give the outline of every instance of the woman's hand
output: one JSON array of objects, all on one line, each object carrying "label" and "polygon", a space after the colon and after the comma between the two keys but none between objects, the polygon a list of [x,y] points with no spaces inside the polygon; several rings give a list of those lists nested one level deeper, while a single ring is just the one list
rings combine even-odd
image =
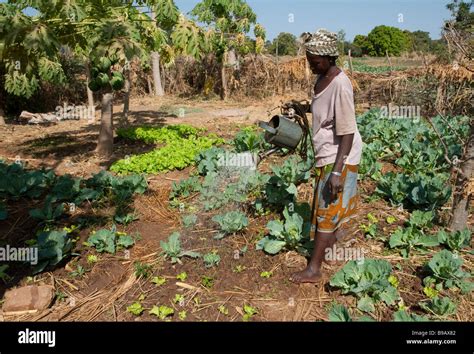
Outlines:
[{"label": "woman's hand", "polygon": [[341,192],[342,192],[343,188],[342,180],[341,176],[336,176],[338,175],[331,174],[331,175],[328,180],[328,186],[331,197],[331,202],[335,201],[337,199],[337,195]]}]

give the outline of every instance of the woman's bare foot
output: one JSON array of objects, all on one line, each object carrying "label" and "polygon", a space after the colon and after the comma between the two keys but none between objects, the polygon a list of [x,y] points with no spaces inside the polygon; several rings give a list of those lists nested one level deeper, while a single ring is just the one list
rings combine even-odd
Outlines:
[{"label": "woman's bare foot", "polygon": [[302,271],[294,273],[290,276],[290,280],[293,282],[298,283],[315,283],[319,281],[321,279],[322,275],[320,271],[315,271],[309,266]]}]

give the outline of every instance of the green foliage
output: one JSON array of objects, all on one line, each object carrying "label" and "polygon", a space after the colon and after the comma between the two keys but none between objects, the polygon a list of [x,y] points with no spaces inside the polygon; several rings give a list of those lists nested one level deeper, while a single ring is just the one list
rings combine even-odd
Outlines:
[{"label": "green foliage", "polygon": [[211,277],[207,276],[203,276],[201,280],[201,284],[206,288],[209,289],[213,287],[214,283],[214,279]]},{"label": "green foliage", "polygon": [[471,242],[471,231],[467,228],[465,229],[452,232],[448,232],[444,230],[440,230],[437,234],[437,237],[440,244],[446,245],[449,249],[454,251],[457,250],[461,250],[462,248],[469,247]]},{"label": "green foliage", "polygon": [[423,279],[424,285],[430,287],[434,286],[439,291],[443,290],[443,287],[450,288],[459,288],[462,293],[469,293],[473,288],[473,284],[470,280],[470,274],[462,270],[463,259],[458,254],[454,254],[447,250],[442,250],[434,255],[430,261],[425,266],[426,271],[429,275]]},{"label": "green foliage", "polygon": [[188,215],[184,215],[182,218],[183,226],[186,228],[188,228],[196,224],[198,218],[197,217],[195,214],[190,214]]},{"label": "green foliage", "polygon": [[93,231],[87,240],[87,244],[94,247],[98,253],[106,252],[114,255],[117,249],[132,247],[135,242],[131,236],[121,232],[117,232],[114,225],[111,230],[103,229],[97,231]]},{"label": "green foliage", "polygon": [[135,276],[138,278],[143,278],[147,279],[152,273],[152,265],[143,263],[139,261],[135,261],[137,262],[134,262],[134,266]]},{"label": "green foliage", "polygon": [[363,44],[365,45],[364,49],[370,56],[385,56],[387,51],[389,55],[399,56],[404,51],[408,49],[409,41],[409,37],[404,32],[397,28],[383,25],[379,25],[372,29],[367,36],[367,41]]},{"label": "green foliage", "polygon": [[261,239],[256,246],[257,250],[261,249],[270,254],[276,254],[283,249],[294,249],[303,254],[307,254],[307,244],[309,240],[310,223],[305,223],[303,217],[296,212],[290,213],[286,207],[283,212],[284,221],[276,220],[272,220],[267,223],[266,227],[269,231],[269,235]]},{"label": "green foliage", "polygon": [[199,176],[193,176],[186,179],[182,179],[177,183],[173,182],[172,186],[172,190],[169,195],[170,200],[176,199],[181,197],[185,198],[189,197],[192,193],[200,191],[201,187],[199,181]]},{"label": "green foliage", "polygon": [[151,282],[155,284],[156,286],[160,286],[166,283],[166,278],[157,276],[151,279]]},{"label": "green foliage", "polygon": [[273,175],[270,178],[266,186],[265,192],[268,203],[281,206],[287,205],[296,201],[297,193],[297,184],[308,181],[310,176],[310,172],[306,163],[299,158],[291,155],[281,166],[272,166]]},{"label": "green foliage", "polygon": [[411,250],[423,250],[429,247],[439,246],[438,238],[432,235],[425,234],[424,230],[430,226],[433,218],[433,212],[423,212],[416,209],[412,214],[407,224],[407,228],[398,227],[396,231],[390,236],[389,244],[391,248],[399,248],[403,257],[407,258]]},{"label": "green foliage", "polygon": [[258,314],[258,310],[250,305],[244,304],[243,309],[244,314],[243,317],[243,321],[246,322],[250,321],[250,320],[254,315]]},{"label": "green foliage", "polygon": [[[353,322],[354,320],[351,316],[348,310],[344,305],[336,303],[333,303],[330,308],[328,313],[328,317],[329,321],[334,322]],[[357,319],[355,319],[355,321],[362,322],[370,322],[375,321],[371,318],[366,316],[362,316]]]},{"label": "green foliage", "polygon": [[245,214],[239,211],[231,211],[224,214],[217,215],[212,218],[212,222],[213,221],[219,224],[221,233],[220,233],[214,238],[218,239],[222,238],[227,235],[235,233],[243,229],[248,226],[248,219]]},{"label": "green foliage", "polygon": [[296,36],[290,33],[284,32],[278,33],[278,35],[271,43],[267,48],[268,52],[273,55],[285,56],[286,55],[293,56],[297,55],[299,47]]},{"label": "green foliage", "polygon": [[343,294],[355,294],[358,298],[358,309],[365,312],[373,312],[375,308],[374,306],[377,301],[383,301],[388,305],[393,305],[399,297],[397,290],[390,283],[388,279],[392,270],[390,263],[384,260],[366,259],[359,264],[355,261],[350,261],[330,279],[330,285],[334,287],[340,288]]},{"label": "green foliage", "polygon": [[174,232],[169,236],[168,241],[160,241],[160,245],[163,250],[162,254],[170,258],[172,263],[177,263],[182,264],[180,258],[185,257],[197,258],[201,256],[199,253],[191,251],[183,251],[181,248],[180,235],[178,232]]},{"label": "green foliage", "polygon": [[33,270],[34,274],[41,272],[48,266],[54,266],[61,262],[64,259],[69,256],[74,245],[72,240],[66,231],[43,231],[38,235],[35,247],[38,247],[38,263]]},{"label": "green foliage", "polygon": [[221,139],[212,134],[208,136],[197,136],[199,130],[189,126],[183,125],[160,128],[142,127],[118,130],[118,135],[122,137],[134,140],[142,140],[149,143],[167,143],[164,147],[156,149],[144,154],[137,155],[117,161],[111,166],[110,170],[119,173],[141,172],[148,173],[155,173],[167,171],[175,169],[182,169],[194,163],[196,155],[216,144],[223,143],[223,139]]},{"label": "green foliage", "polygon": [[166,306],[164,305],[160,305],[162,306],[153,306],[153,307],[149,312],[149,314],[157,316],[159,319],[164,320],[173,315],[174,313],[174,309]]},{"label": "green foliage", "polygon": [[210,147],[210,148],[200,152],[195,158],[197,164],[197,168],[200,175],[207,175],[218,170],[218,162],[220,157],[225,153],[225,149],[214,147]]},{"label": "green foliage", "polygon": [[265,142],[263,133],[256,132],[252,126],[251,127],[245,128],[238,132],[233,139],[232,144],[236,152],[256,152],[268,147],[268,144]]},{"label": "green foliage", "polygon": [[394,314],[393,318],[395,322],[426,322],[430,320],[428,318],[424,316],[420,316],[416,314],[411,314],[406,311],[406,310],[401,309],[394,313]]},{"label": "green foliage", "polygon": [[426,311],[435,315],[442,317],[452,315],[456,313],[457,307],[455,303],[453,303],[449,297],[440,297],[436,296],[427,302],[419,302],[420,307]]},{"label": "green foliage", "polygon": [[127,312],[128,312],[136,316],[138,316],[142,314],[144,310],[140,302],[136,302],[131,305],[127,307]]},{"label": "green foliage", "polygon": [[219,265],[221,258],[217,253],[218,252],[212,252],[208,253],[203,256],[203,260],[206,268],[211,268]]}]

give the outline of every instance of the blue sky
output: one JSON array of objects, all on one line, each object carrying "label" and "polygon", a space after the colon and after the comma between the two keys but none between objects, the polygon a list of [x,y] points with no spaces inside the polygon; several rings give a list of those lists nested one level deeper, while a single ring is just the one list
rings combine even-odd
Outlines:
[{"label": "blue sky", "polygon": [[[313,32],[318,28],[324,28],[336,32],[342,29],[346,30],[346,40],[352,40],[356,34],[366,34],[377,25],[388,25],[412,31],[421,30],[429,32],[432,39],[439,39],[443,21],[450,18],[450,12],[446,9],[446,5],[450,0],[246,0],[257,15],[257,21],[267,29],[267,39],[272,39],[281,32],[290,32],[297,36],[306,31]],[[200,0],[174,0],[182,12],[188,13]],[[294,22],[290,22],[291,17],[293,13]]]}]

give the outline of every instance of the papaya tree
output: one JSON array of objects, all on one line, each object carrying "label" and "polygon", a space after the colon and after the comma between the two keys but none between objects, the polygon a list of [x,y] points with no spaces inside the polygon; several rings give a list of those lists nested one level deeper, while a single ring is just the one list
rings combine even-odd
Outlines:
[{"label": "papaya tree", "polygon": [[245,43],[245,36],[250,30],[252,25],[254,25],[254,33],[256,37],[256,51],[260,53],[264,46],[265,32],[262,26],[256,23],[256,15],[248,4],[243,0],[202,0],[192,9],[191,13],[198,21],[207,25],[210,30],[208,33],[212,34],[211,40],[212,44],[210,47],[220,65],[221,87],[220,97],[225,100],[227,95],[227,85],[226,68],[228,64],[228,54],[230,50],[232,53],[231,58],[237,57],[234,50]]},{"label": "papaya tree", "polygon": [[[19,97],[30,98],[40,87],[40,81],[46,81],[59,84],[65,83],[65,75],[60,62],[60,41],[55,21],[48,16],[54,9],[42,1],[12,1],[8,3],[0,3],[0,50],[1,64],[5,72],[4,79],[6,92]],[[23,11],[28,7],[35,9],[37,13],[34,17],[26,15]],[[58,12],[58,21],[60,15]]]},{"label": "papaya tree", "polygon": [[[128,3],[117,1],[110,1],[106,4],[101,2],[93,2],[85,6],[88,15],[84,20],[87,24],[90,40],[93,48],[89,54],[89,60],[92,64],[91,68],[89,88],[101,95],[101,124],[98,143],[96,150],[101,157],[110,158],[113,153],[113,104],[114,92],[122,89],[124,85],[123,69],[134,57],[139,57],[142,51],[139,32],[130,20],[130,16],[133,12],[132,6]],[[92,24],[86,22],[91,19]]]},{"label": "papaya tree", "polygon": [[153,94],[156,96],[163,96],[164,92],[162,82],[160,66],[163,54],[166,56],[170,52],[167,43],[173,28],[177,22],[179,15],[179,11],[173,0],[140,0],[136,3],[148,7],[150,11],[150,21],[144,21],[139,25],[145,30],[144,41],[151,65],[153,81]]}]

